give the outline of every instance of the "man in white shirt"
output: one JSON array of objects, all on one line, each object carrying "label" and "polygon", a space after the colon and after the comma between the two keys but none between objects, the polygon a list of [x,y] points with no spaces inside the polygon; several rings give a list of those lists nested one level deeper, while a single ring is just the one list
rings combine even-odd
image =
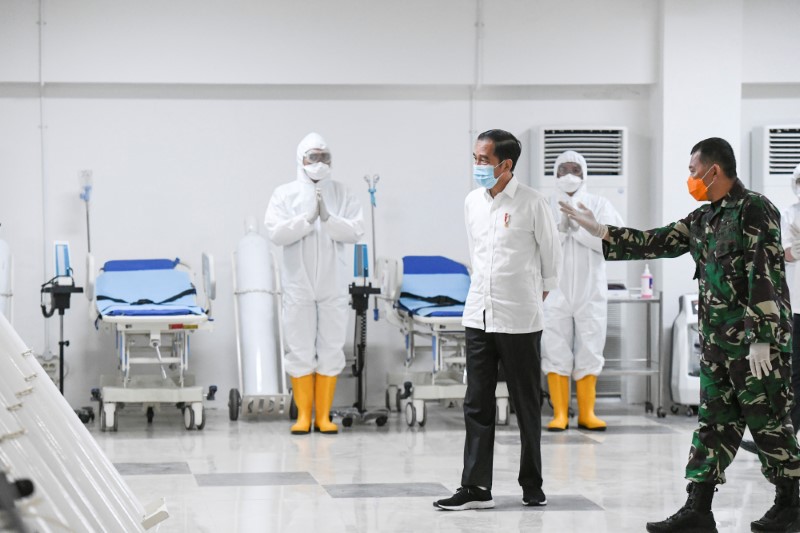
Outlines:
[{"label": "man in white shirt", "polygon": [[472,268],[471,281],[462,321],[466,329],[467,387],[464,403],[466,434],[461,488],[451,497],[434,502],[434,506],[447,510],[485,509],[495,507],[491,494],[498,366],[502,362],[511,399],[515,406],[522,444],[520,472],[518,480],[523,489],[523,505],[546,505],[542,484],[540,441],[541,437],[541,367],[540,344],[544,321],[542,307],[548,291],[557,288],[561,257],[561,250],[555,222],[545,196],[518,181],[512,174],[521,152],[521,144],[512,134],[502,130],[489,130],[478,136],[474,151],[474,178],[480,187],[469,194],[465,201],[465,215]]}]

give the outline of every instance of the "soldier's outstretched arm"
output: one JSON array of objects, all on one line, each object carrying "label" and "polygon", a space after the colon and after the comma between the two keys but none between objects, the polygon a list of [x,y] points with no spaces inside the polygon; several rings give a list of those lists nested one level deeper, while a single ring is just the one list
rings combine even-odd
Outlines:
[{"label": "soldier's outstretched arm", "polygon": [[643,231],[630,228],[609,225],[606,238],[603,242],[603,252],[606,260],[635,260],[678,257],[689,251],[690,235],[690,227],[697,212],[693,212],[688,216],[678,221],[662,227]]}]

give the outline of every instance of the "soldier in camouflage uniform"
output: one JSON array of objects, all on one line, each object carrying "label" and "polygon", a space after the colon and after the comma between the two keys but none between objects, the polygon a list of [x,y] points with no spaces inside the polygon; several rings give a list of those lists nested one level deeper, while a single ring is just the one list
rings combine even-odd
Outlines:
[{"label": "soldier in camouflage uniform", "polygon": [[600,225],[588,211],[562,204],[562,210],[589,231],[603,239],[604,256],[609,260],[655,259],[691,253],[696,265],[694,278],[698,280],[700,299],[698,320],[702,345],[699,427],[694,433],[686,473],[689,497],[682,509],[664,521],[646,524],[648,532],[717,532],[711,506],[715,485],[725,483],[724,471],[734,458],[747,425],[759,449],[763,475],[776,486],[775,504],[761,519],[751,523],[753,531],[800,531],[800,498],[797,491],[800,474],[800,454],[788,413],[791,404],[790,373],[792,323],[780,230],[780,215],[772,203],[761,195],[746,189],[737,177],[733,150],[724,139],[712,138],[699,142],[691,151],[689,191],[698,200],[711,200],[678,222],[647,231]]}]

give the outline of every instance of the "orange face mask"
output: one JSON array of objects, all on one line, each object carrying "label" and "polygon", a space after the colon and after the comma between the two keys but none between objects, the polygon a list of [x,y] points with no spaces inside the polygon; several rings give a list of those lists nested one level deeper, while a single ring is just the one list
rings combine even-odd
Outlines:
[{"label": "orange face mask", "polygon": [[687,180],[687,184],[690,195],[698,201],[708,201],[708,189],[714,182],[716,178],[707,187],[704,183],[703,180],[713,166],[713,164],[701,178],[690,176]]}]

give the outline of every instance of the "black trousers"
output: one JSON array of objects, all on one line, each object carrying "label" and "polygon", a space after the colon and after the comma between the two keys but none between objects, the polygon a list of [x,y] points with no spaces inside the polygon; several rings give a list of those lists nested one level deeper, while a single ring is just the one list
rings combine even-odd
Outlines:
[{"label": "black trousers", "polygon": [[794,396],[791,406],[790,415],[793,427],[796,432],[800,431],[800,314],[793,314],[793,321],[792,351],[791,364],[791,377],[792,389]]},{"label": "black trousers", "polygon": [[514,403],[520,432],[522,446],[518,481],[522,487],[542,488],[541,449],[541,364],[540,345],[542,332],[518,334],[487,333],[483,330],[466,327],[467,389],[464,402],[466,433],[464,455],[464,468],[461,482],[462,486],[492,487],[493,456],[495,432],[496,400],[495,394],[498,375],[498,363],[502,362],[511,399]]}]

